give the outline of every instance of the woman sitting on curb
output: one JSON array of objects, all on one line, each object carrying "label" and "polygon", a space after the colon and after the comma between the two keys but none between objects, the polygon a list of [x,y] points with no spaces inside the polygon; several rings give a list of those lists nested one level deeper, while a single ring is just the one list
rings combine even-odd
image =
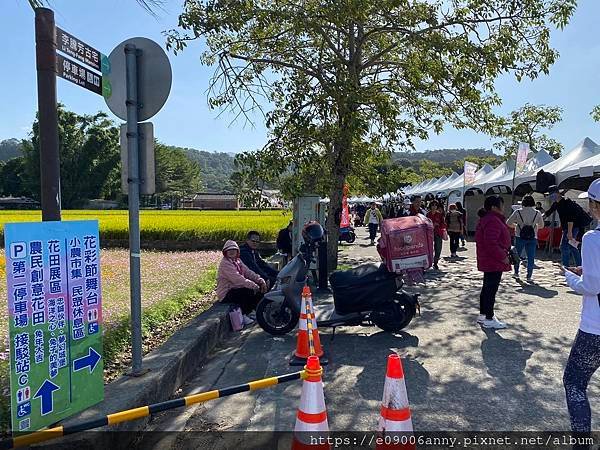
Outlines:
[{"label": "woman sitting on curb", "polygon": [[220,263],[217,276],[217,286],[216,290],[218,299],[224,303],[232,303],[240,306],[243,315],[244,325],[252,324],[255,320],[248,316],[256,307],[263,295],[267,290],[267,286],[265,280],[249,269],[239,258],[240,253],[238,244],[232,240],[228,240],[223,247],[223,258]]}]

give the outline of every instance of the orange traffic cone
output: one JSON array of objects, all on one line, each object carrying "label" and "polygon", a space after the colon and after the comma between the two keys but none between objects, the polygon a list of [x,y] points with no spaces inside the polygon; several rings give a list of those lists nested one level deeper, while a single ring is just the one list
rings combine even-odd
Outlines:
[{"label": "orange traffic cone", "polygon": [[323,371],[318,356],[310,356],[305,367],[306,377],[303,382],[300,403],[297,414],[294,430],[294,436],[292,446],[292,450],[304,450],[331,449],[327,439],[329,430],[323,391],[322,374]]},{"label": "orange traffic cone", "polygon": [[[304,286],[302,294],[302,299],[297,337],[297,342],[296,349],[290,360],[290,365],[295,366],[305,365],[308,357],[313,354],[321,358],[321,364],[326,366],[328,362],[321,345],[310,289],[308,286]],[[311,346],[309,334],[312,336],[312,343],[313,351],[311,354]],[[310,311],[311,320],[308,320],[308,311]]]},{"label": "orange traffic cone", "polygon": [[411,440],[413,429],[411,415],[401,360],[398,354],[392,354],[388,356],[387,369],[381,408],[381,415],[379,423],[379,430],[382,434],[378,440],[376,450],[391,449],[416,449],[413,438]]}]

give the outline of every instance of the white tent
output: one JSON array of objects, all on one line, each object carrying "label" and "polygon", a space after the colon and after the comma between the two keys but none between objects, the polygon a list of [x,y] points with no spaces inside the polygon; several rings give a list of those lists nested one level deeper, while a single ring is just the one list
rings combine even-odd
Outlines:
[{"label": "white tent", "polygon": [[436,178],[432,178],[432,179],[428,181],[412,191],[412,194],[418,194],[420,195],[425,193],[427,188],[435,184],[440,180]]},{"label": "white tent", "polygon": [[436,191],[431,193],[436,194],[440,193],[444,194],[448,186],[449,186],[454,182],[461,177],[460,175],[455,172],[453,172],[446,180],[446,181],[435,186]]},{"label": "white tent", "polygon": [[405,195],[409,195],[413,193],[417,189],[421,186],[428,182],[430,180],[426,180],[421,182],[416,184],[417,185],[412,185],[404,189],[403,191]]},{"label": "white tent", "polygon": [[469,189],[479,189],[485,193],[487,189],[486,187],[489,183],[491,185],[494,181],[502,179],[508,175],[506,174],[511,174],[511,178],[515,167],[515,162],[513,159],[509,159],[498,166],[486,175],[482,177],[472,185]]},{"label": "white tent", "polygon": [[[456,191],[462,193],[464,185],[464,173],[444,188],[446,196],[449,196],[452,192]],[[475,177],[475,183],[477,183],[481,178],[489,173],[493,170],[493,167],[488,164],[485,164],[476,172]],[[466,186],[467,190],[470,186]]]},{"label": "white tent", "polygon": [[[581,178],[592,177],[596,173],[600,172],[600,154],[596,154],[596,155],[578,162],[559,171],[556,175],[557,184],[559,184],[571,177],[583,177]],[[597,146],[596,150],[598,150]]]},{"label": "white tent", "polygon": [[[527,161],[523,171],[523,173],[527,173],[534,172],[536,173],[543,167],[555,161],[546,150],[541,150],[535,154]],[[484,192],[487,193],[489,189],[492,189],[496,187],[503,186],[507,187],[511,192],[513,188],[513,181],[514,169],[507,173],[501,177],[485,184]],[[515,178],[515,187],[519,185]]]},{"label": "white tent", "polygon": [[520,174],[515,181],[515,186],[528,182],[535,181],[537,173],[541,170],[556,175],[557,177],[564,177],[558,174],[563,171],[568,171],[570,167],[574,166],[596,155],[600,154],[600,147],[593,141],[590,138],[586,137],[572,149],[557,159],[539,168]]},{"label": "white tent", "polygon": [[425,195],[437,192],[437,187],[442,185],[448,178],[447,176],[441,176],[436,182],[429,185],[421,189],[421,193]]}]

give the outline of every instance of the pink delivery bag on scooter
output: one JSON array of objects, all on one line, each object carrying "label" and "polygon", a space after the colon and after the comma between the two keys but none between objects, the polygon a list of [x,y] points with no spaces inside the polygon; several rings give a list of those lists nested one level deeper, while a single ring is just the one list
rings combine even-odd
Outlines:
[{"label": "pink delivery bag on scooter", "polygon": [[420,215],[382,220],[381,235],[377,248],[380,255],[386,264],[388,271],[398,273],[415,269],[429,269],[433,262],[433,224],[427,217]]}]

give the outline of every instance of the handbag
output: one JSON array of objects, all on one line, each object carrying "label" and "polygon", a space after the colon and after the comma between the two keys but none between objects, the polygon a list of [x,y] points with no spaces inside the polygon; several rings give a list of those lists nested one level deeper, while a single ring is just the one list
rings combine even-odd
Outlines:
[{"label": "handbag", "polygon": [[442,238],[445,242],[446,241],[449,239],[448,233],[446,229],[443,229],[442,232]]},{"label": "handbag", "polygon": [[231,305],[229,311],[229,317],[233,331],[239,331],[243,329],[244,325],[242,312],[240,307],[235,305]]}]

